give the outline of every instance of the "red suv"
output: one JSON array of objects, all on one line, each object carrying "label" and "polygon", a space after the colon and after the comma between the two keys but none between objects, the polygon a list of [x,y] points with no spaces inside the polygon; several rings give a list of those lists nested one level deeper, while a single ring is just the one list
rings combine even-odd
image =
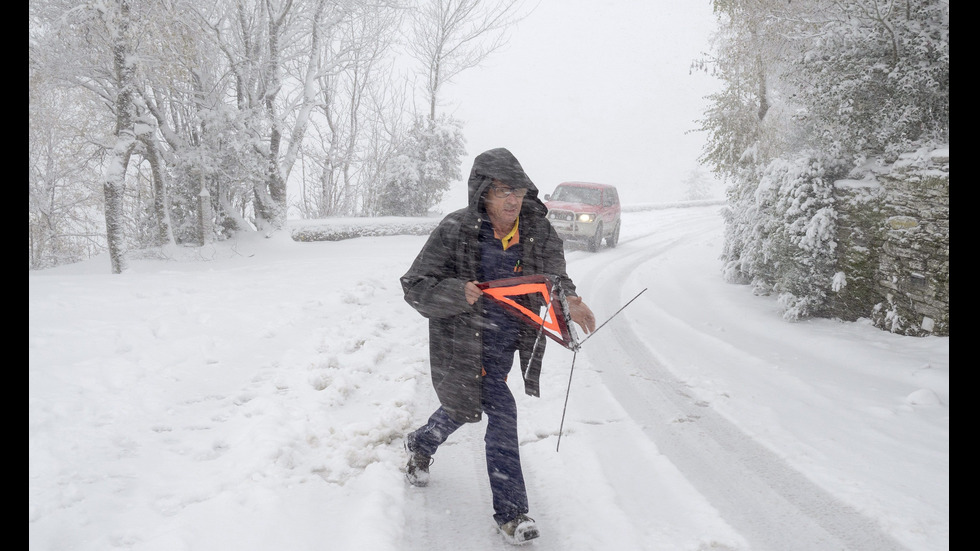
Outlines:
[{"label": "red suv", "polygon": [[565,182],[558,185],[552,194],[544,196],[548,212],[547,217],[560,236],[565,240],[584,241],[590,251],[598,251],[603,238],[609,247],[615,247],[619,239],[621,206],[616,188],[612,185],[583,182]]}]

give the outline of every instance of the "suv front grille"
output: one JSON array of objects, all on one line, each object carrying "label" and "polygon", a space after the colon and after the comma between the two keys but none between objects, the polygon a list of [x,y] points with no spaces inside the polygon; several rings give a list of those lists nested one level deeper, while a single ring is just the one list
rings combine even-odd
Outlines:
[{"label": "suv front grille", "polygon": [[553,210],[548,213],[548,219],[567,221],[573,221],[576,215],[570,211],[558,210]]}]

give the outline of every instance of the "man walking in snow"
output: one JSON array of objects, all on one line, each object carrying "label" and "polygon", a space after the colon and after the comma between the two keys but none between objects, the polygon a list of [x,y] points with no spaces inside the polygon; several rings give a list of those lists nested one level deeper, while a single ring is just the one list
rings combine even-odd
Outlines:
[{"label": "man walking in snow", "polygon": [[427,486],[433,454],[461,425],[480,421],[483,412],[487,412],[486,455],[495,519],[502,534],[513,543],[522,543],[538,537],[538,528],[528,515],[528,499],[519,456],[516,402],[506,383],[517,351],[527,395],[539,396],[539,377],[546,339],[538,338],[538,330],[514,317],[492,301],[482,298],[476,283],[523,275],[542,274],[557,276],[567,296],[570,316],[588,334],[596,328],[594,314],[575,292],[575,287],[566,272],[563,244],[546,217],[547,209],[537,196],[539,192],[511,152],[499,147],[476,156],[468,181],[469,205],[448,215],[433,232],[401,282],[407,302],[429,320],[431,379],[441,405],[423,426],[407,435],[405,444],[410,456],[405,477],[415,486]]}]

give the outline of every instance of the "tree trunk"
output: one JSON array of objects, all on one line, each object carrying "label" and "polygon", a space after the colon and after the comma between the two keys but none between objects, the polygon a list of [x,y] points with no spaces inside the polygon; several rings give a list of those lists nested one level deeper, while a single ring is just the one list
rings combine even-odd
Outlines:
[{"label": "tree trunk", "polygon": [[282,122],[279,117],[275,102],[281,87],[281,54],[279,42],[284,22],[292,7],[292,0],[287,0],[277,17],[269,5],[269,35],[268,85],[263,100],[271,130],[267,158],[266,182],[260,182],[255,185],[264,189],[256,189],[255,198],[256,223],[259,229],[281,229],[285,223],[287,196],[285,179],[280,166],[280,152],[282,136]]},{"label": "tree trunk", "polygon": [[116,146],[110,158],[103,189],[104,193],[107,245],[109,251],[112,273],[118,274],[124,272],[127,268],[124,230],[122,226],[123,214],[123,196],[125,177],[130,155],[124,138],[120,136]]},{"label": "tree trunk", "polygon": [[154,245],[161,246],[175,243],[171,225],[169,199],[166,175],[160,153],[155,139],[152,135],[143,137],[142,142],[146,148],[146,156],[151,168],[153,189],[154,193],[152,211],[157,231],[154,237]]},{"label": "tree trunk", "polygon": [[115,101],[116,119],[116,142],[110,154],[104,180],[105,211],[107,240],[110,256],[112,273],[121,273],[127,269],[125,254],[125,238],[123,224],[123,201],[126,173],[135,142],[135,133],[133,128],[134,112],[133,91],[134,69],[131,63],[131,53],[128,40],[130,17],[130,0],[119,0],[119,20],[113,36],[113,61],[117,92]]}]

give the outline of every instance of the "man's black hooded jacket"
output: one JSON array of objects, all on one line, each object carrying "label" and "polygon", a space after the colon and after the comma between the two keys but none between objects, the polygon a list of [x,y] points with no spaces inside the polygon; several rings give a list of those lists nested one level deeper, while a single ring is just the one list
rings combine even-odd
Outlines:
[{"label": "man's black hooded jacket", "polygon": [[[575,287],[567,274],[562,241],[546,218],[547,209],[538,197],[538,191],[516,158],[505,148],[497,148],[476,156],[468,181],[469,206],[447,215],[432,233],[408,272],[400,279],[406,301],[429,320],[430,360],[432,382],[441,404],[456,422],[476,422],[481,419],[482,363],[482,307],[480,302],[470,306],[465,299],[464,286],[467,281],[476,281],[480,259],[479,230],[487,216],[482,197],[494,179],[516,188],[528,188],[519,217],[519,237],[522,247],[523,275],[544,274],[557,276],[566,296],[575,295]],[[526,394],[540,396],[539,379],[546,339],[538,338],[538,331],[529,324],[522,324],[518,348]]]}]

